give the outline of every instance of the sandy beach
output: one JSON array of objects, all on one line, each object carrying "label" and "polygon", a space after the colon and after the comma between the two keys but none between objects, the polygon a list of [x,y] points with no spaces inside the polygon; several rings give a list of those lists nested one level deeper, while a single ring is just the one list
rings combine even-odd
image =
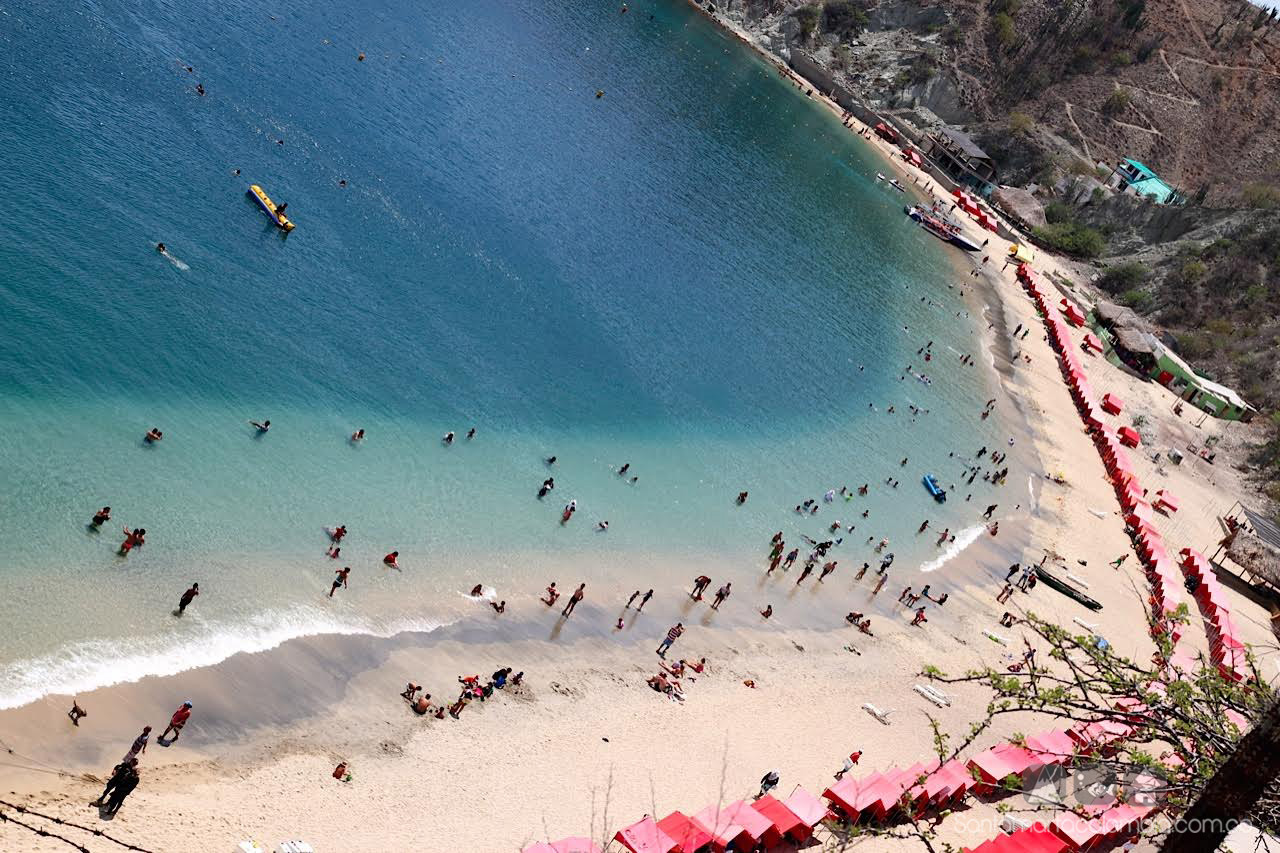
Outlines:
[{"label": "sandy beach", "polygon": [[[1003,260],[1006,243],[965,220],[967,235],[990,240],[990,259],[973,279],[960,260],[954,290],[934,295],[943,304],[985,317],[989,326],[974,349],[997,392],[996,409],[1021,429],[1009,451],[1010,480],[998,490],[999,536],[983,533],[940,571],[926,576],[900,566],[875,601],[883,609],[919,576],[950,597],[945,606],[929,606],[927,624],[913,628],[905,605],[873,613],[872,637],[846,626],[838,614],[871,602],[875,572],[855,582],[856,565],[845,564],[816,591],[816,576],[798,588],[790,575],[765,577],[769,532],[761,532],[757,583],[736,589],[720,614],[689,598],[687,581],[705,571],[714,581],[743,568],[709,556],[654,572],[655,597],[642,614],[622,609],[630,587],[593,588],[571,619],[561,620],[528,589],[510,597],[500,627],[488,610],[426,634],[309,637],[171,676],[151,677],[77,696],[90,715],[75,728],[65,719],[72,697],[57,694],[0,715],[0,743],[9,751],[0,767],[1,811],[32,810],[20,819],[96,851],[118,848],[91,834],[95,829],[148,851],[228,850],[252,838],[269,848],[286,839],[304,839],[320,851],[517,851],[534,842],[582,834],[606,845],[615,831],[649,814],[689,813],[754,795],[764,772],[777,770],[784,795],[798,784],[819,795],[851,750],[863,751],[857,773],[926,760],[931,754],[930,716],[958,737],[990,698],[978,686],[953,689],[950,707],[937,708],[912,691],[926,665],[953,672],[1016,660],[1019,632],[1010,648],[987,639],[1005,607],[994,601],[1010,562],[1037,563],[1048,551],[1105,606],[1096,614],[1044,585],[1013,596],[1011,607],[1067,626],[1088,623],[1123,655],[1146,661],[1155,649],[1145,629],[1146,581],[1135,557],[1116,570],[1107,563],[1132,550],[1107,472],[1080,420],[1033,303]],[[1085,363],[1095,386],[1126,399],[1124,423],[1140,412],[1154,441],[1132,456],[1141,479],[1178,494],[1181,510],[1154,520],[1170,545],[1210,551],[1222,535],[1219,518],[1246,490],[1222,457],[1214,467],[1189,454],[1180,466],[1151,461],[1149,453],[1229,434],[1237,425],[1174,415],[1169,393],[1092,356]],[[112,820],[88,805],[143,724],[160,729],[183,698],[194,702],[193,719],[174,746],[150,745],[141,762],[142,783]],[[457,697],[459,675],[488,675],[505,666],[524,673],[524,682],[464,708],[458,720],[416,716],[397,695],[410,680],[447,702]],[[660,664],[654,648],[677,620],[687,627],[666,658],[707,659],[706,672],[685,682],[685,702],[674,702],[645,686]],[[974,845],[998,833],[999,814],[990,805],[976,803],[938,825],[942,843]],[[1272,646],[1269,612],[1233,588],[1227,589],[1237,625],[1248,643]],[[866,143],[884,156],[884,169],[926,196],[948,194],[874,136]],[[0,822],[0,849],[61,852],[67,843]],[[1008,716],[981,738],[978,749],[1045,722]],[[1047,276],[1072,276],[1068,266],[1041,252],[1032,266]],[[1207,652],[1207,639],[1195,611],[1183,642]],[[902,849],[900,840],[863,838],[855,846],[868,851]],[[861,708],[868,701],[892,713],[885,725]],[[973,524],[980,524],[985,492],[972,499]],[[337,763],[346,761],[351,781],[333,779]],[[766,601],[778,611],[768,622],[756,614]],[[569,569],[560,576],[562,592],[571,591]]]}]

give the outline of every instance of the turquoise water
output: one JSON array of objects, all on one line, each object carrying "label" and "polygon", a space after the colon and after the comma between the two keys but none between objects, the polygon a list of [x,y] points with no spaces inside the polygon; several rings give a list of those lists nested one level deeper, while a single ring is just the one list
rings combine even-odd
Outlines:
[{"label": "turquoise water", "polygon": [[[481,579],[513,602],[531,600],[551,571],[568,565],[600,586],[632,587],[637,568],[715,557],[753,577],[762,544],[775,529],[819,535],[839,509],[800,521],[789,508],[832,487],[873,484],[857,534],[910,541],[921,516],[955,529],[970,516],[963,505],[937,509],[918,486],[921,473],[956,469],[946,454],[998,441],[998,425],[978,419],[987,379],[955,361],[977,341],[946,281],[955,274],[940,245],[901,216],[903,197],[873,180],[879,166],[857,138],[680,2],[586,3],[282,3],[233,3],[86,3],[37,8],[0,2],[0,146],[6,153],[0,213],[0,572],[7,640],[0,654],[0,706],[219,659],[303,633],[432,627],[461,613],[458,593]],[[350,528],[342,562],[353,565],[352,586],[330,602],[325,524]],[[298,229],[284,239],[244,194],[250,182],[287,204]],[[124,560],[114,554],[121,524],[148,529],[148,545]],[[181,622],[168,613],[192,579],[204,593]],[[93,536],[84,525],[100,504],[114,507],[110,530]],[[931,386],[899,376],[908,362],[939,377]],[[405,571],[385,572],[377,558],[398,548]],[[533,495],[550,472],[558,487],[540,504]],[[272,419],[271,433],[255,439],[249,419]],[[559,510],[572,497],[581,511],[562,527]],[[925,367],[915,350],[933,339],[935,362]],[[156,447],[140,441],[152,425],[166,434]],[[357,426],[368,432],[363,446],[346,441]],[[635,485],[612,473],[630,461]],[[913,423],[908,403],[931,410]]]}]

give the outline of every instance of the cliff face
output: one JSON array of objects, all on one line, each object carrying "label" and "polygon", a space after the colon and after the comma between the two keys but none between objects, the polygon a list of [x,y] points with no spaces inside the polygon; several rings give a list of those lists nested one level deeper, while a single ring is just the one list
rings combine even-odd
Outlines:
[{"label": "cliff face", "polygon": [[[922,126],[938,121],[967,125],[994,144],[1002,142],[1014,182],[1044,181],[1054,173],[1130,157],[1141,160],[1189,196],[1202,190],[1209,205],[1228,205],[1256,199],[1259,184],[1274,184],[1280,173],[1280,24],[1265,10],[1241,0],[1083,0],[813,0],[702,0],[702,4],[736,23],[786,62],[802,52],[830,72],[833,81],[874,108],[893,111]],[[1010,117],[1017,114],[1016,133],[1010,133]]]}]

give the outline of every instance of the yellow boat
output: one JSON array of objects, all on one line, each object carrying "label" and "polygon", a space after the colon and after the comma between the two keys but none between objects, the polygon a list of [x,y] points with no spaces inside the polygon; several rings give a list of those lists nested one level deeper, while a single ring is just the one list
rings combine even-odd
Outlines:
[{"label": "yellow boat", "polygon": [[258,203],[267,214],[274,224],[286,233],[290,232],[295,228],[295,224],[286,217],[277,212],[276,205],[265,193],[259,185],[251,185],[248,192]]}]

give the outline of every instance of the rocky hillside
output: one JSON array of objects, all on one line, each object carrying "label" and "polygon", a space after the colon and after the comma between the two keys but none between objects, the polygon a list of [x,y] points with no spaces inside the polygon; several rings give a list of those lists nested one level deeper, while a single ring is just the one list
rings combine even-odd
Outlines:
[{"label": "rocky hillside", "polygon": [[1189,195],[1202,192],[1209,205],[1255,204],[1280,175],[1280,28],[1269,11],[1241,0],[970,0],[702,0],[737,23],[787,62],[802,53],[830,69],[836,82],[873,107],[898,111],[923,127],[938,121],[968,125],[1004,155],[1007,183],[1044,182],[1066,171],[1084,170],[1125,157],[1140,159]]}]

